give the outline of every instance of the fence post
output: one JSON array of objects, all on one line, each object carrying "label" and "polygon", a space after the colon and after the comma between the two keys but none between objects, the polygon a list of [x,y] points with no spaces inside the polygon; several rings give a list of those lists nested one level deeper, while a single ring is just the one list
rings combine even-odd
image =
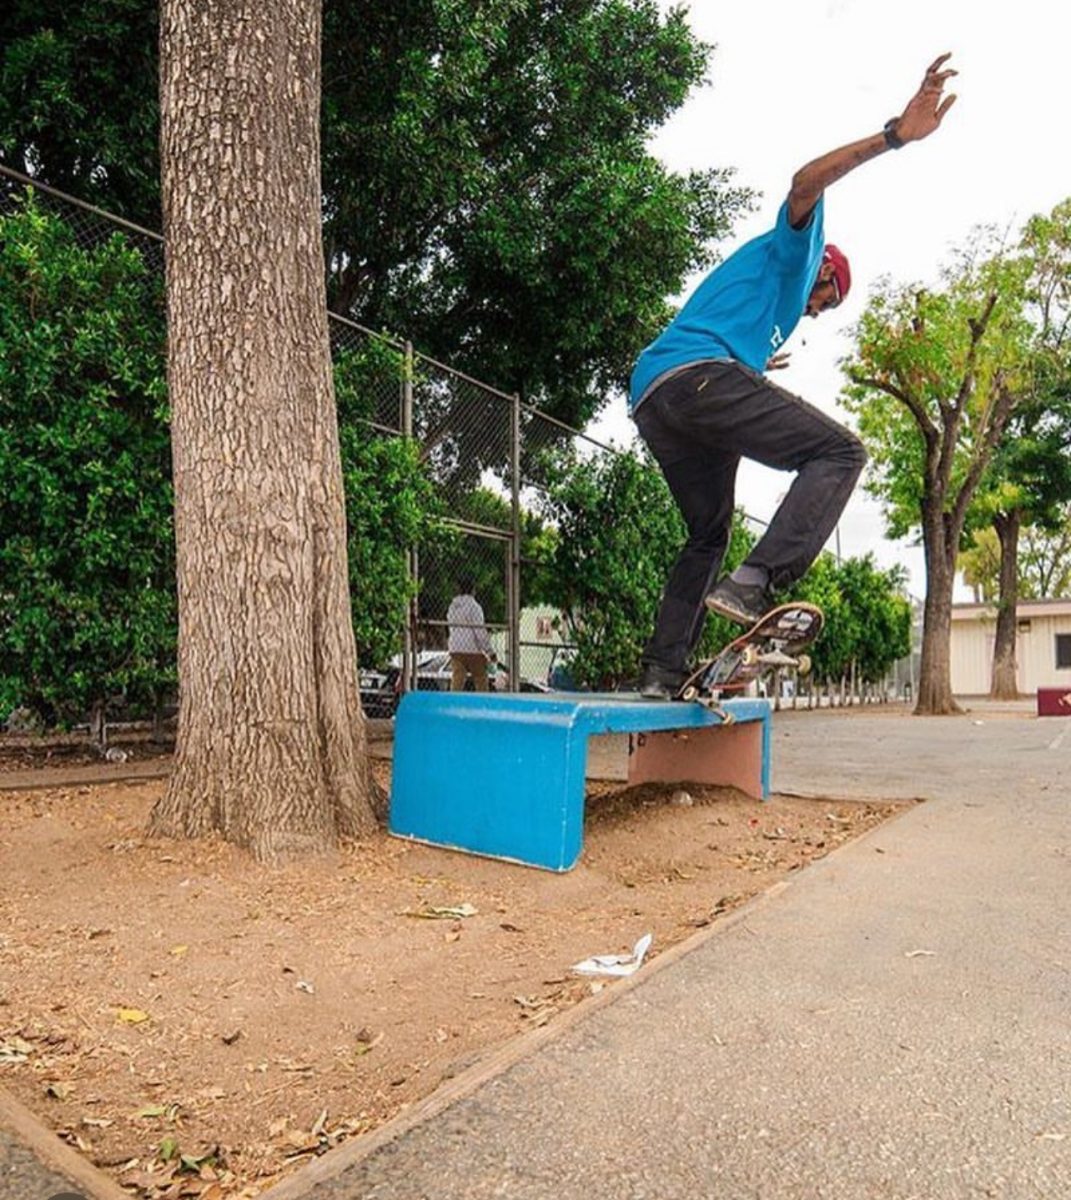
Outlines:
[{"label": "fence post", "polygon": [[[401,681],[403,692],[416,687],[416,665],[415,638],[417,614],[416,588],[409,602],[404,631]],[[412,439],[414,426],[413,400],[414,354],[412,342],[406,340],[404,347],[404,359],[401,395],[401,416],[400,425],[403,438]],[[416,585],[419,581],[419,564],[417,547],[409,546],[407,553],[407,569],[410,583]]]},{"label": "fence post", "polygon": [[521,500],[520,496],[521,452],[521,405],[519,395],[515,394],[512,399],[511,458],[511,491],[512,527],[510,545],[509,573],[507,590],[509,634],[509,686],[512,691],[520,691],[521,549]]}]

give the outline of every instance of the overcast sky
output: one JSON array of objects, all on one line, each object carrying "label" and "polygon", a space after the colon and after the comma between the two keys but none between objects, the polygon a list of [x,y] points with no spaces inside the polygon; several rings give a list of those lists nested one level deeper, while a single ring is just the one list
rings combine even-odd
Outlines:
[{"label": "overcast sky", "polygon": [[[940,128],[928,139],[875,159],[833,186],[826,195],[826,236],[849,255],[853,271],[853,292],[839,309],[816,320],[803,319],[789,343],[793,365],[775,380],[843,421],[848,419],[836,403],[842,380],[836,363],[850,348],[849,333],[875,280],[886,273],[901,281],[932,281],[954,247],[979,223],[1017,229],[1033,212],[1046,211],[1071,193],[1071,73],[1060,3],[1043,0],[987,5],[965,0],[901,0],[889,6],[866,0],[736,0],[732,3],[699,0],[687,7],[691,26],[703,40],[715,44],[707,85],[697,91],[658,136],[652,148],[672,169],[734,166],[738,181],[762,192],[756,212],[741,222],[723,253],[771,227],[795,169],[830,149],[875,132],[910,100],[932,58],[948,50],[960,75],[947,88],[959,97]],[[842,519],[838,535],[845,556],[873,551],[882,566],[902,561],[910,570],[912,592],[921,597],[926,583],[921,549],[885,541],[880,507],[859,486]],[[745,462],[738,477],[737,501],[758,518],[769,518],[792,477]],[[616,400],[591,432],[621,444],[633,438],[623,399]]]}]

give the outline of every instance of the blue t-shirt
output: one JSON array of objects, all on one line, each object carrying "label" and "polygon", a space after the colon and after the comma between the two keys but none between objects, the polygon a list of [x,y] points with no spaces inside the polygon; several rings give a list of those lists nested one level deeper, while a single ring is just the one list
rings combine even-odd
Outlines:
[{"label": "blue t-shirt", "polygon": [[746,243],[706,276],[668,327],[640,354],[631,377],[630,408],[634,408],[655,381],[664,374],[694,362],[716,359],[734,359],[761,374],[770,356],[779,350],[801,319],[821,264],[824,247],[824,201],[820,197],[804,229],[796,230],[790,225],[787,199],[780,209],[774,229]]}]

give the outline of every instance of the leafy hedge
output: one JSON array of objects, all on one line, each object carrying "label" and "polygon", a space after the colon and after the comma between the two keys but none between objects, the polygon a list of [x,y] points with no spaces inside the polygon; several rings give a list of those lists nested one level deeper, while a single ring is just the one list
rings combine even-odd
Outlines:
[{"label": "leafy hedge", "polygon": [[[18,704],[35,710],[47,724],[70,722],[115,696],[136,710],[175,685],[177,624],[162,280],[121,233],[82,247],[68,226],[27,196],[12,212],[0,215],[0,721]],[[404,548],[428,536],[438,509],[412,443],[373,434],[366,422],[369,395],[385,374],[400,385],[404,364],[390,348],[371,340],[361,351],[338,355],[335,368],[347,509],[353,620],[363,662],[382,662],[398,649],[411,590]]]},{"label": "leafy hedge", "polygon": [[37,710],[48,722],[70,719],[115,693],[140,702],[173,683],[176,614],[161,282],[121,234],[83,250],[65,224],[26,199],[12,214],[0,219],[0,717],[19,702]]}]

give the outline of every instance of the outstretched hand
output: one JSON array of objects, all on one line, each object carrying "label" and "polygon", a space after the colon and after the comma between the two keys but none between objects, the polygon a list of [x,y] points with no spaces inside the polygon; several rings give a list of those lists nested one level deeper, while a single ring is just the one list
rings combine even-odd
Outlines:
[{"label": "outstretched hand", "polygon": [[768,358],[765,369],[768,371],[773,370],[785,369],[790,366],[791,351],[783,351],[775,354]]},{"label": "outstretched hand", "polygon": [[940,125],[945,115],[956,100],[955,94],[942,98],[944,86],[948,79],[959,73],[952,69],[942,69],[951,54],[945,53],[937,58],[927,69],[922,84],[896,121],[896,135],[903,142],[920,140],[928,136]]}]

